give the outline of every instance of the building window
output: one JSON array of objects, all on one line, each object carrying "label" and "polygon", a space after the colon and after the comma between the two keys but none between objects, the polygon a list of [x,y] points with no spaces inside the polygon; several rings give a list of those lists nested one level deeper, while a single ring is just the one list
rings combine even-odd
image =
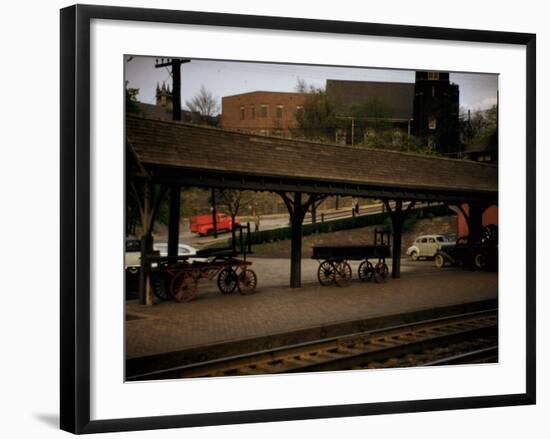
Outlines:
[{"label": "building window", "polygon": [[283,105],[277,105],[276,110],[276,117],[280,119],[281,118],[283,117]]},{"label": "building window", "polygon": [[428,80],[439,80],[439,72],[428,72]]},{"label": "building window", "polygon": [[261,105],[261,117],[263,118],[267,118],[268,116],[268,105]]},{"label": "building window", "polygon": [[436,118],[432,116],[428,118],[428,128],[431,130],[436,130],[437,126]]},{"label": "building window", "polygon": [[240,120],[244,120],[245,118],[245,110],[244,106],[240,106]]},{"label": "building window", "polygon": [[255,106],[253,105],[251,105],[250,109],[251,115],[251,119],[255,119]]}]

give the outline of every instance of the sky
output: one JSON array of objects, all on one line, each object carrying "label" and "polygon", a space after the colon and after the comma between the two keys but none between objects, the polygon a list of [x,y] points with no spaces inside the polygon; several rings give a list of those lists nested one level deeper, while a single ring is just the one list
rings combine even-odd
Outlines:
[{"label": "sky", "polygon": [[[397,82],[414,83],[415,70],[403,70],[317,66],[206,60],[193,59],[190,63],[183,64],[181,68],[182,84],[182,105],[185,109],[185,103],[198,93],[202,84],[216,97],[221,109],[221,97],[259,90],[266,91],[280,91],[293,92],[299,79],[305,80],[306,84],[324,88],[327,79]],[[488,109],[497,102],[498,75],[478,73],[450,73],[450,81],[459,85],[459,106],[473,111]],[[155,68],[155,57],[136,57],[126,58],[125,67],[125,79],[129,81],[129,87],[139,89],[138,100],[145,103],[155,104],[155,92],[157,83],[172,86],[170,68]]]}]

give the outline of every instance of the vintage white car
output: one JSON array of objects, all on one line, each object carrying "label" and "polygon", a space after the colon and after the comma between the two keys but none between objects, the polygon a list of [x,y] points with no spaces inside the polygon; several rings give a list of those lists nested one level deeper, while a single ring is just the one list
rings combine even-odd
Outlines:
[{"label": "vintage white car", "polygon": [[433,234],[435,235],[424,235],[417,237],[412,245],[407,250],[406,254],[413,260],[417,260],[420,258],[433,258],[440,249],[444,246],[454,244],[454,237],[452,236]]},{"label": "vintage white car", "polygon": [[[125,267],[128,272],[132,274],[138,273],[141,266],[141,255],[140,240],[136,239],[127,239],[126,242],[125,263]],[[178,244],[178,256],[192,256],[196,255],[196,249],[190,245],[184,244]],[[167,256],[168,252],[168,244],[164,242],[153,243],[153,249],[159,252],[159,256]]]}]

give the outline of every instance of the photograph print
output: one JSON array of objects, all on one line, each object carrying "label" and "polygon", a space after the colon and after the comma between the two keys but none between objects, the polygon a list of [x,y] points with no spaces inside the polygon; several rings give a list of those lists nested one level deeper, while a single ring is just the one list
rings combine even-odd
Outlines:
[{"label": "photograph print", "polygon": [[498,111],[498,74],[368,68],[126,55],[124,59],[125,123],[125,261],[125,375],[127,381],[230,377],[244,375],[286,374],[479,364],[498,362]]}]

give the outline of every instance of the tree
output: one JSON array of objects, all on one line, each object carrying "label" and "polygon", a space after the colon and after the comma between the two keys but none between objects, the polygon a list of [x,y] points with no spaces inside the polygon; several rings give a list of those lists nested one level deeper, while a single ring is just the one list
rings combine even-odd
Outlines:
[{"label": "tree", "polygon": [[355,127],[353,144],[358,145],[365,144],[369,146],[378,146],[393,149],[401,144],[401,140],[395,142],[395,126],[390,120],[392,113],[392,108],[381,96],[374,95],[369,97],[364,102],[351,106],[347,112],[348,117],[353,118]]},{"label": "tree", "polygon": [[467,110],[461,110],[462,115],[461,116],[462,121],[460,126],[461,132],[461,138],[463,143],[472,145],[481,144],[492,143],[496,145],[498,141],[497,137],[498,115],[498,109],[497,105],[493,105],[492,107],[486,110],[479,110],[471,111],[467,117]]},{"label": "tree", "polygon": [[298,136],[311,140],[334,142],[336,128],[342,125],[337,119],[334,111],[328,100],[324,89],[307,84],[304,80],[298,79],[295,89],[302,93],[306,93],[303,109],[296,112],[296,118],[298,125]]},{"label": "tree", "polygon": [[[297,136],[312,140],[331,143],[335,141],[337,132],[346,132],[347,142],[357,146],[361,146],[411,152],[419,154],[430,155],[436,154],[433,150],[425,145],[417,138],[408,134],[406,126],[399,127],[391,120],[393,109],[390,103],[380,96],[373,95],[361,103],[353,105],[342,112],[337,112],[335,106],[328,98],[324,89],[307,84],[304,80],[299,78],[295,87],[296,91],[306,94],[303,110],[296,114],[298,125]],[[354,138],[353,142],[349,142],[352,134]]]},{"label": "tree", "polygon": [[297,78],[297,82],[294,88],[297,93],[308,93],[308,91],[310,91],[311,86],[308,86],[307,82],[302,78]]},{"label": "tree", "polygon": [[138,88],[133,88],[129,87],[129,81],[127,80],[125,81],[126,111],[128,113],[139,113],[139,108],[137,104],[138,100],[139,90]]},{"label": "tree", "polygon": [[197,112],[203,116],[213,117],[220,113],[220,109],[217,100],[211,92],[207,90],[205,86],[202,84],[199,93],[195,95],[192,99],[185,102],[186,107],[191,111]]},{"label": "tree", "polygon": [[236,239],[236,235],[234,225],[241,206],[247,203],[244,201],[242,195],[242,191],[237,190],[225,189],[216,190],[216,199],[219,206],[225,207],[230,216],[231,216],[232,228],[231,232],[232,236],[232,245],[233,251],[235,251]]}]

